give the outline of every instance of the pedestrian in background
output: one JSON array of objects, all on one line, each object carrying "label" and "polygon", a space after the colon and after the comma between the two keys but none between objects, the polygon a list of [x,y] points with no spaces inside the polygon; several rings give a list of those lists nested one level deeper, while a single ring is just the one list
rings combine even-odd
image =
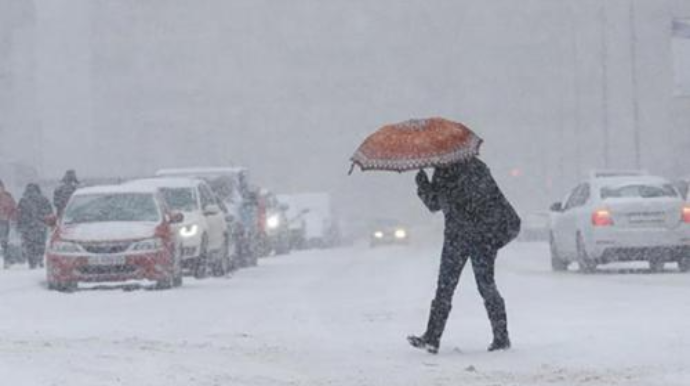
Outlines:
[{"label": "pedestrian in background", "polygon": [[13,196],[6,190],[2,181],[0,179],[0,247],[3,257],[3,264],[6,269],[9,265],[9,249],[8,251],[9,243],[9,237],[12,224],[16,220],[17,214],[17,206]]},{"label": "pedestrian in background", "polygon": [[53,210],[49,200],[42,193],[38,184],[28,184],[24,193],[19,203],[18,229],[21,235],[23,252],[27,259],[31,270],[43,265],[43,259],[47,238],[47,231],[46,218],[53,214]]},{"label": "pedestrian in background", "polygon": [[61,185],[54,191],[53,203],[55,207],[58,217],[62,217],[62,216],[71,197],[78,188],[79,186],[79,182],[75,170],[68,170],[65,174],[61,181]]}]

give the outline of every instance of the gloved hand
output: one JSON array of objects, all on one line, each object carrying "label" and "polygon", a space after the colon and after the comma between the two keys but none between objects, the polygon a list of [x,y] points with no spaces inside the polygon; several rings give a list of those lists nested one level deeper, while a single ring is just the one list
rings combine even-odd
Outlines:
[{"label": "gloved hand", "polygon": [[417,174],[415,178],[418,187],[423,188],[427,187],[431,184],[430,183],[429,179],[426,173],[422,168]]}]

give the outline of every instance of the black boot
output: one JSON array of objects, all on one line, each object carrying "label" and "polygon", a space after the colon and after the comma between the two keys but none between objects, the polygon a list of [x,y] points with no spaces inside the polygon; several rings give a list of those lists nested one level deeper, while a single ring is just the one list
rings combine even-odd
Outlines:
[{"label": "black boot", "polygon": [[507,328],[507,323],[506,319],[496,321],[492,321],[492,328],[494,337],[493,341],[487,350],[490,352],[502,350],[507,350],[511,348],[511,344]]},{"label": "black boot", "polygon": [[412,335],[413,336],[408,336],[407,340],[410,344],[412,346],[419,349],[425,350],[431,354],[438,354],[439,349],[439,345],[431,343],[427,341],[426,337],[422,336],[421,337]]},{"label": "black boot", "polygon": [[442,302],[432,301],[429,319],[426,332],[421,337],[415,336],[408,337],[408,340],[413,347],[424,349],[433,354],[437,354],[439,350],[441,337],[445,328],[446,322],[450,313],[451,309],[450,305]]},{"label": "black boot", "polygon": [[490,352],[505,350],[509,350],[511,347],[511,343],[509,339],[510,338],[504,337],[506,338],[496,339],[496,337],[489,347],[488,350]]}]

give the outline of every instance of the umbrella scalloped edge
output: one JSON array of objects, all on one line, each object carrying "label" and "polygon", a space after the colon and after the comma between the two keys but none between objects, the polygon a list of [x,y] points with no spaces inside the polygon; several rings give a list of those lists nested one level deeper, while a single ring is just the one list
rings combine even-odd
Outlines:
[{"label": "umbrella scalloped edge", "polygon": [[469,159],[479,154],[479,149],[483,141],[482,139],[476,136],[471,136],[469,146],[446,154],[416,158],[411,157],[406,159],[389,160],[383,159],[370,159],[359,149],[351,158],[351,162],[355,165],[359,166],[362,171],[374,170],[403,172],[406,171],[417,170],[428,167],[445,166],[457,162]]}]

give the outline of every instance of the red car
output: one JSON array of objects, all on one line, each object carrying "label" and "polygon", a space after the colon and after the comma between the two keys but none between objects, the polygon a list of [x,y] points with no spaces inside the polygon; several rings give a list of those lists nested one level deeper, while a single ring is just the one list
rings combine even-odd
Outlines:
[{"label": "red car", "polygon": [[46,256],[48,287],[53,290],[68,291],[76,289],[79,282],[107,282],[133,280],[147,280],[156,282],[157,288],[166,289],[182,285],[182,273],[176,238],[172,225],[183,221],[183,215],[168,210],[159,192],[154,188],[139,188],[127,186],[104,186],[81,189],[73,195],[61,219],[53,221],[55,229],[50,240]]}]

